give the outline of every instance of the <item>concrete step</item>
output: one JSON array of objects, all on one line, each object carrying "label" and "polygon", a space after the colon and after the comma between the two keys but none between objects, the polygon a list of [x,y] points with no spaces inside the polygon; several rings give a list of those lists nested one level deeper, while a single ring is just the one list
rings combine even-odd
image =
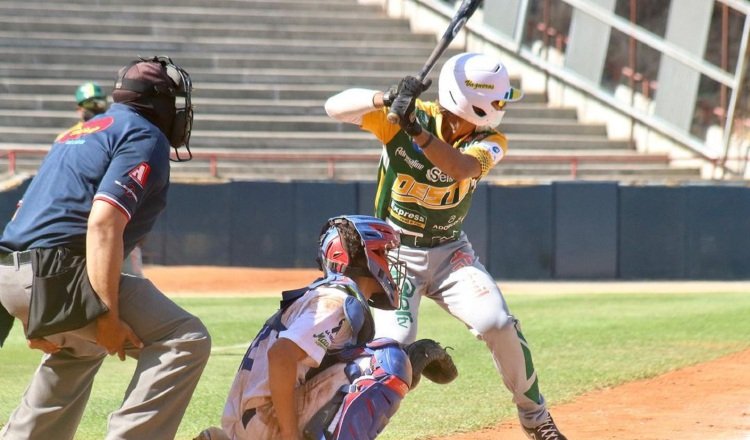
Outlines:
[{"label": "concrete step", "polygon": [[122,35],[118,37],[104,38],[98,34],[83,33],[76,35],[61,33],[42,32],[26,35],[10,32],[0,31],[0,46],[13,47],[80,48],[90,48],[118,50],[126,49],[141,54],[157,53],[161,54],[188,51],[213,53],[218,52],[237,52],[275,54],[285,54],[291,57],[300,54],[319,54],[336,55],[345,58],[351,55],[382,56],[395,52],[403,55],[425,59],[434,47],[435,43],[377,41],[321,40],[303,40],[231,38],[195,38],[188,40],[177,37],[162,37],[157,40],[150,36],[142,36]]},{"label": "concrete step", "polygon": [[[184,67],[189,71],[194,84],[209,83],[259,83],[306,84],[338,84],[351,82],[354,78],[360,84],[365,84],[376,89],[385,89],[394,84],[408,72],[402,72],[386,70],[358,70],[355,65],[350,65],[355,69],[314,69],[290,68],[286,69],[274,68],[200,68]],[[0,62],[0,77],[5,77],[49,79],[65,79],[75,77],[86,77],[102,83],[113,82],[112,68],[108,66],[94,65],[67,65],[49,64],[43,65],[8,63]],[[438,72],[434,71],[430,76],[436,83]]]},{"label": "concrete step", "polygon": [[[381,11],[382,9],[370,6],[359,5],[356,0],[326,0],[322,2],[319,0],[211,0],[210,5],[223,8],[229,7],[236,8],[287,9],[296,9],[308,7],[314,8],[319,5],[324,8],[333,10],[356,6],[361,9],[366,8],[372,9],[376,11]],[[161,6],[186,7],[204,7],[209,3],[205,0],[160,0],[158,4]],[[96,5],[137,5],[150,7],[154,5],[154,2],[150,0],[95,0]],[[30,0],[25,3],[61,4],[66,5],[91,5],[92,0]]]},{"label": "concrete step", "polygon": [[379,28],[357,28],[356,32],[351,26],[330,27],[313,23],[294,27],[261,23],[228,23],[220,22],[198,23],[169,23],[154,21],[122,21],[113,19],[93,21],[76,17],[66,18],[64,22],[55,17],[10,17],[2,16],[0,20],[0,29],[7,32],[14,32],[22,35],[35,34],[41,30],[45,32],[79,35],[83,31],[104,36],[133,35],[160,37],[178,37],[191,39],[199,37],[266,39],[317,40],[344,39],[351,41],[382,41],[435,42],[435,35],[410,33],[407,27],[403,26],[400,32],[384,32]]},{"label": "concrete step", "polygon": [[[395,53],[372,56],[349,55],[344,58],[338,54],[321,55],[307,54],[298,54],[293,57],[277,53],[263,53],[231,52],[204,54],[171,51],[167,54],[180,65],[190,69],[201,68],[223,68],[306,69],[335,70],[339,69],[384,70],[411,72],[418,72],[424,60]],[[87,61],[86,65],[110,66],[114,71],[137,56],[131,49],[112,50],[84,48],[79,49],[27,47],[0,47],[0,60],[12,60],[17,63],[42,65],[55,64],[67,64],[83,59]]]},{"label": "concrete step", "polygon": [[310,7],[277,9],[271,8],[215,8],[206,3],[201,7],[172,7],[164,5],[145,7],[137,5],[102,5],[58,3],[2,1],[0,5],[0,16],[9,17],[23,17],[58,18],[62,19],[75,17],[93,22],[104,20],[117,19],[136,22],[153,21],[172,23],[228,23],[232,24],[253,23],[263,23],[290,27],[313,24],[334,27],[340,27],[380,29],[384,31],[409,29],[406,20],[391,19],[382,13],[367,13],[358,8],[332,13],[325,6],[325,2],[304,2]]},{"label": "concrete step", "polygon": [[[220,131],[262,131],[285,132],[295,131],[340,132],[361,132],[360,128],[353,124],[341,123],[325,115],[256,115],[212,114],[198,112],[195,117],[194,129]],[[517,133],[557,135],[567,135],[606,136],[606,127],[602,125],[586,125],[571,121],[543,120],[523,120],[506,117],[500,129],[506,134]],[[0,110],[0,126],[33,127],[52,127],[65,128],[75,122],[76,115],[70,111],[4,110]]]},{"label": "concrete step", "polygon": [[[197,97],[193,100],[198,115],[222,113],[236,115],[325,115],[324,100],[284,100],[280,101],[257,99],[218,99]],[[6,94],[0,95],[0,109],[13,110],[58,111],[71,112],[74,108],[72,92],[62,95],[40,95]],[[520,102],[508,107],[508,112],[504,121],[511,119],[550,119],[576,121],[576,110],[572,108],[549,108],[544,104],[528,104]]]},{"label": "concrete step", "polygon": [[55,8],[62,11],[71,12],[78,12],[91,9],[106,9],[115,11],[119,8],[136,8],[140,10],[163,9],[167,6],[173,10],[199,10],[230,11],[227,13],[235,13],[239,11],[255,11],[268,13],[272,11],[284,12],[305,11],[326,11],[331,13],[356,12],[365,12],[373,14],[383,14],[383,9],[376,5],[361,4],[354,0],[327,0],[323,1],[303,0],[212,0],[208,2],[204,0],[161,0],[157,3],[151,0],[129,0],[125,1],[111,0],[97,0],[93,2],[89,0],[74,0],[70,1],[50,0],[33,0],[24,2],[5,2],[23,6],[29,9],[37,8]]},{"label": "concrete step", "polygon": [[[318,100],[322,102],[329,97],[349,87],[361,87],[366,85],[354,83],[358,78],[346,79],[342,77],[341,83],[331,84],[317,84],[307,85],[268,83],[259,84],[205,83],[194,83],[194,98],[226,99],[309,100]],[[0,83],[0,93],[37,95],[38,94],[72,94],[82,82],[92,80],[82,76],[77,78],[56,80],[50,79],[4,78]],[[542,93],[527,93],[522,101],[526,104],[544,103],[546,98]],[[435,99],[437,94],[436,87],[432,87],[423,94],[423,98],[429,100]],[[108,82],[102,81],[101,85],[106,93],[110,93],[114,78]]]}]

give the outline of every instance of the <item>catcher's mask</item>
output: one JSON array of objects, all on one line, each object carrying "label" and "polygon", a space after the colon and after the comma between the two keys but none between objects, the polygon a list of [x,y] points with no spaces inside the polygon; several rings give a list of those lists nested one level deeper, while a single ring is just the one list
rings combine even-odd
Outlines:
[{"label": "catcher's mask", "polygon": [[[190,76],[185,70],[173,63],[169,56],[155,56],[150,58],[140,57],[121,69],[118,77],[115,83],[114,90],[125,90],[134,92],[143,96],[175,98],[175,110],[171,130],[167,133],[170,144],[175,151],[176,158],[171,160],[178,162],[188,161],[192,159],[192,154],[189,147],[189,143],[193,121],[193,108],[191,100],[192,88],[192,82]],[[132,67],[140,63],[160,63],[163,74],[157,79],[125,78]],[[184,146],[187,151],[187,158],[181,157],[178,148]],[[176,102],[178,97],[183,99],[180,105]]]},{"label": "catcher's mask", "polygon": [[[400,304],[400,285],[405,273],[405,264],[399,261],[398,256],[389,255],[389,251],[398,249],[400,245],[400,234],[384,221],[374,217],[361,215],[346,215],[329,219],[322,228],[319,243],[319,251],[318,262],[321,269],[327,274],[341,274],[347,276],[368,276],[374,278],[382,287],[384,294],[373,295],[368,302],[371,306],[382,309],[391,310],[397,309]],[[354,245],[361,245],[366,261],[367,267],[352,266],[352,257],[347,250]],[[339,229],[347,224],[352,225],[359,237],[359,243],[345,243]]]}]

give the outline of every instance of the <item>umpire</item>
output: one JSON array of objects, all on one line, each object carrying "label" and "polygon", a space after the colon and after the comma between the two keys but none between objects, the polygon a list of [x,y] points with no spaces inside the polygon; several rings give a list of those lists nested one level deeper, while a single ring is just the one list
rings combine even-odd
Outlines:
[{"label": "umpire", "polygon": [[137,366],[120,408],[110,415],[106,439],[173,439],[210,353],[210,337],[202,322],[166,298],[149,280],[119,273],[124,257],[149,232],[166,203],[170,169],[170,145],[181,159],[178,149],[184,147],[190,160],[189,140],[192,122],[191,83],[189,75],[166,56],[135,60],[119,71],[112,96],[114,103],[108,111],[65,133],[55,141],[23,198],[23,203],[0,237],[0,345],[5,340],[15,317],[22,321],[29,346],[46,352],[20,403],[0,433],[1,439],[73,439],[88,399],[96,373],[107,354],[137,358]]}]

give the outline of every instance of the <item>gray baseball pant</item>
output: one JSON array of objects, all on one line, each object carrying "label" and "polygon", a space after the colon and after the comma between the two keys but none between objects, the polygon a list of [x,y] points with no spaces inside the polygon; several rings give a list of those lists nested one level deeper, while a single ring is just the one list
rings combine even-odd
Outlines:
[{"label": "gray baseball pant", "polygon": [[386,311],[372,308],[376,327],[376,337],[389,337],[404,343],[411,343],[417,338],[419,305],[423,296],[432,299],[443,309],[466,325],[472,333],[487,345],[505,385],[512,394],[522,423],[529,427],[539,426],[548,416],[543,395],[539,392],[536,372],[534,368],[529,347],[520,330],[520,324],[510,312],[507,304],[497,284],[477,258],[466,236],[463,232],[460,239],[431,248],[416,248],[401,245],[398,257],[407,265],[407,278],[402,285],[400,309],[393,311]]}]

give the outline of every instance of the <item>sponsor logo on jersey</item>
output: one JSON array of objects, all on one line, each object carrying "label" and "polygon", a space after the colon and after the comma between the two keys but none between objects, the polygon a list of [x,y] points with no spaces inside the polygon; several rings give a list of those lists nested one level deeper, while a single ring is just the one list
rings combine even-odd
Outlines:
[{"label": "sponsor logo on jersey", "polygon": [[62,143],[67,143],[70,141],[75,141],[86,135],[105,130],[114,123],[114,118],[110,116],[104,116],[106,117],[97,118],[75,126],[57,138],[55,142]]},{"label": "sponsor logo on jersey", "polygon": [[473,89],[486,89],[491,90],[495,88],[494,84],[476,83],[469,79],[465,79],[465,85]]},{"label": "sponsor logo on jersey", "polygon": [[150,171],[150,166],[147,162],[142,162],[130,171],[128,174],[142,189],[146,185]]},{"label": "sponsor logo on jersey", "polygon": [[432,230],[443,231],[447,231],[459,225],[464,220],[465,216],[461,216],[457,217],[455,216],[451,216],[446,224],[437,224],[432,226]]},{"label": "sponsor logo on jersey", "polygon": [[414,203],[430,209],[448,209],[457,206],[467,195],[475,184],[472,179],[465,179],[444,187],[436,187],[425,183],[419,182],[413,177],[409,175],[398,173],[392,187],[392,199],[402,203]]},{"label": "sponsor logo on jersey", "polygon": [[446,174],[440,169],[438,167],[434,167],[427,170],[426,175],[427,179],[431,182],[449,183],[454,182],[454,179]]},{"label": "sponsor logo on jersey", "polygon": [[390,213],[390,217],[404,224],[415,226],[421,228],[425,228],[426,218],[422,215],[402,208],[394,203],[392,203],[389,209]]},{"label": "sponsor logo on jersey", "polygon": [[494,143],[488,143],[490,146],[489,151],[492,157],[493,162],[496,163],[504,156],[504,153],[502,149],[498,144]]},{"label": "sponsor logo on jersey", "polygon": [[396,150],[396,156],[403,157],[404,161],[410,168],[420,170],[424,169],[424,164],[423,164],[417,160],[412,158],[408,155],[403,147],[398,147]]},{"label": "sponsor logo on jersey", "polygon": [[340,330],[343,326],[344,320],[342,319],[337,326],[329,330],[326,330],[320,333],[314,334],[313,335],[316,345],[317,345],[326,350],[332,345],[336,335]]}]

